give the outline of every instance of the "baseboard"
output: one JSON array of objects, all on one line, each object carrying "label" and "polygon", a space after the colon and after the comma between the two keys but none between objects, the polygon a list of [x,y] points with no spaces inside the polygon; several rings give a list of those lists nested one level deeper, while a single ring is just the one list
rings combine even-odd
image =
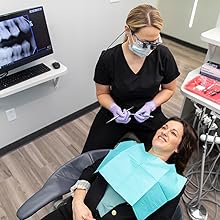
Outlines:
[{"label": "baseboard", "polygon": [[99,107],[99,103],[97,102],[94,103],[86,107],[63,118],[35,132],[8,145],[0,149],[0,156],[2,156],[8,153],[9,152],[19,148],[20,147],[30,142],[39,137],[44,135],[65,124],[93,110],[98,107]]},{"label": "baseboard", "polygon": [[196,45],[190,43],[179,39],[163,33],[161,33],[161,37],[171,40],[177,43],[190,48],[200,52],[202,52],[206,54],[207,53],[207,49]]}]

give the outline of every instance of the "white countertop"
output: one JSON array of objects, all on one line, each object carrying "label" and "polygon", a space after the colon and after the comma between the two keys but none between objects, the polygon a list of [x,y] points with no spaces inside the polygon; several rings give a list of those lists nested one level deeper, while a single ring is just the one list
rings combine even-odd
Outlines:
[{"label": "white countertop", "polygon": [[201,35],[201,40],[205,41],[206,42],[220,47],[220,29],[219,27],[215,27],[217,28],[214,28],[205,32],[204,31]]}]

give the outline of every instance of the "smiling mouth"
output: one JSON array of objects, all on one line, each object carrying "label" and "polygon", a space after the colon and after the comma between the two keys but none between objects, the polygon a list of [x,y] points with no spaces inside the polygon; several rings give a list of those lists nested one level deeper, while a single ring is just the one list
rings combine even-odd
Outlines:
[{"label": "smiling mouth", "polygon": [[160,136],[158,136],[158,139],[163,140],[164,142],[168,142],[167,141],[164,137]]}]

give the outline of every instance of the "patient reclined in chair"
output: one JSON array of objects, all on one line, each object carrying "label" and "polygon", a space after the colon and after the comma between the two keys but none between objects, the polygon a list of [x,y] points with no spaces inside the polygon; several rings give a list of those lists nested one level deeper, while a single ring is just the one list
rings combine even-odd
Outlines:
[{"label": "patient reclined in chair", "polygon": [[[41,189],[36,193],[28,200],[21,206],[17,213],[18,218],[21,220],[27,219],[43,207],[49,203],[53,201],[57,201],[61,196],[69,192],[70,188],[78,179],[83,169],[91,164],[98,159],[106,155],[110,151],[107,149],[105,150],[96,150],[85,153],[73,159],[65,164],[61,167],[53,174],[50,177]],[[178,205],[171,220],[181,220],[182,218],[180,205]]]},{"label": "patient reclined in chair", "polygon": [[[99,158],[104,156],[109,150],[99,150],[82,154],[77,158],[73,159],[72,164],[69,162],[56,172],[47,182],[43,188],[43,193],[39,192],[18,210],[17,214],[20,219],[24,219],[30,216],[45,204],[56,198],[54,194],[50,199],[45,199],[44,192],[51,192],[52,195],[55,191],[58,197],[69,190],[69,189],[78,179],[86,181],[91,185],[90,189],[81,190],[82,185],[76,183],[74,195],[77,202],[79,197],[78,192],[85,191],[85,203],[91,211],[91,216],[87,216],[82,210],[83,215],[79,217],[75,213],[75,219],[93,219],[161,219],[181,219],[181,216],[176,216],[180,211],[178,204],[184,188],[185,178],[177,173],[173,164],[169,164],[153,154],[155,152],[145,152],[143,144],[137,144],[134,140],[121,143],[103,159],[96,161]],[[173,153],[177,148],[180,149],[181,141],[184,137],[184,131],[183,127],[179,121],[172,120],[167,122],[166,126],[170,129],[175,125],[175,129],[180,128],[179,132],[180,142],[170,142],[175,139],[170,138],[166,141],[167,136],[162,136],[164,127],[156,133],[153,146],[157,146],[160,141],[166,144],[169,141],[169,150]],[[73,219],[71,198],[66,204],[44,218],[46,219]],[[39,202],[39,196],[45,203],[32,210],[32,206]],[[64,184],[59,184],[66,179],[68,181]],[[91,164],[90,166],[82,172],[81,170]],[[53,181],[54,187],[49,183]],[[92,164],[94,158],[96,162]],[[74,203],[75,207],[78,203]],[[193,148],[190,148],[191,153]],[[62,192],[63,188],[66,189]]]}]

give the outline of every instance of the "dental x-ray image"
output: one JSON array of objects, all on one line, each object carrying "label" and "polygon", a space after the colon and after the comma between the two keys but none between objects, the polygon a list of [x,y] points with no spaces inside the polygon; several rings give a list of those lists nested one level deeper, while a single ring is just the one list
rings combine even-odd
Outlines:
[{"label": "dental x-ray image", "polygon": [[29,20],[28,16],[19,16],[12,19],[5,20],[0,22],[0,66],[3,66],[29,56],[35,52],[36,50],[36,43],[32,29],[33,23]]},{"label": "dental x-ray image", "polygon": [[8,73],[9,71],[43,57],[53,53],[53,51],[45,17],[43,7],[39,6],[40,7],[36,7],[23,10],[0,15],[0,75],[3,74]]}]

